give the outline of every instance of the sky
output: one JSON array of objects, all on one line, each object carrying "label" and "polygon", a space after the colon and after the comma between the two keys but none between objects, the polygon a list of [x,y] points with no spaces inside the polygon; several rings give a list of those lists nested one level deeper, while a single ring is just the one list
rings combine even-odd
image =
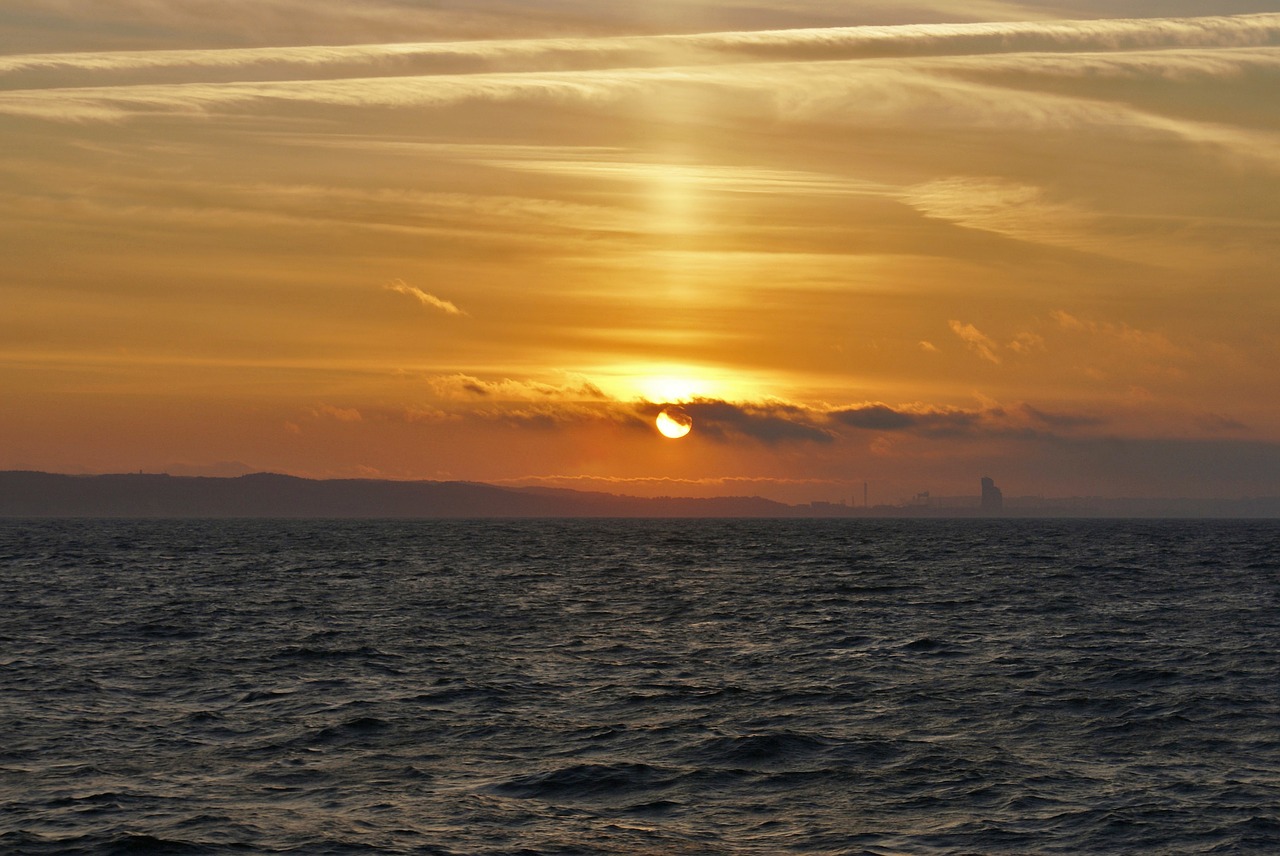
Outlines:
[{"label": "sky", "polygon": [[[228,475],[265,470],[309,477],[462,480],[655,496],[757,495],[792,501],[896,503],[917,493],[976,495],[988,475],[1010,496],[1228,497],[1280,495],[1280,2],[912,0],[665,0],[625,5],[583,0],[113,0],[4,0],[0,27],[0,469]],[[662,437],[653,422],[665,405],[679,405],[694,423],[683,439]]]}]

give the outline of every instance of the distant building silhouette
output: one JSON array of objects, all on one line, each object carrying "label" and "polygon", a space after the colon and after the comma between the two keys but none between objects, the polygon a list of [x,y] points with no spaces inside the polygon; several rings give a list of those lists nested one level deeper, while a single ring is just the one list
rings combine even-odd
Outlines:
[{"label": "distant building silhouette", "polygon": [[1003,506],[1003,498],[1002,491],[998,488],[990,477],[983,477],[981,480],[981,510],[984,512],[998,512],[1002,510]]},{"label": "distant building silhouette", "polygon": [[906,507],[926,508],[931,506],[931,500],[929,491],[924,491],[917,494],[910,500],[905,503]]}]

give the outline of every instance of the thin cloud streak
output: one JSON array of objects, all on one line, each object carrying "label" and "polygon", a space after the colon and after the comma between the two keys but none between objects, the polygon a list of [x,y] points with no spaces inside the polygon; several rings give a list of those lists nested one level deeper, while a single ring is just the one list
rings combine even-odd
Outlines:
[{"label": "thin cloud streak", "polygon": [[776,30],[679,35],[522,39],[258,48],[22,54],[0,57],[0,75],[39,69],[94,71],[174,70],[204,68],[296,67],[303,70],[335,66],[353,68],[416,60],[490,60],[512,58],[570,63],[576,58],[589,68],[610,67],[612,60],[640,66],[670,64],[674,55],[682,63],[718,63],[764,57],[776,61],[848,60],[1063,51],[1126,51],[1189,47],[1252,47],[1280,45],[1280,14],[1263,14],[1185,18],[873,26]]},{"label": "thin cloud streak", "polygon": [[1236,50],[1175,49],[1112,55],[1078,54],[1067,63],[1037,54],[875,60],[853,65],[846,61],[764,62],[731,66],[648,68],[449,75],[415,75],[314,80],[163,83],[0,92],[0,113],[72,122],[115,121],[148,115],[197,116],[256,111],[267,105],[290,104],[345,108],[446,108],[468,103],[587,104],[627,114],[643,108],[647,99],[701,91],[712,101],[752,104],[751,113],[768,110],[777,121],[854,123],[861,128],[1012,129],[1027,131],[1093,129],[1106,135],[1164,134],[1191,144],[1213,146],[1237,156],[1280,169],[1280,136],[1266,125],[1254,128],[1164,113],[1125,102],[1026,87],[1029,81],[1083,80],[1086,85],[1117,76],[1134,82],[1179,80],[1193,74],[1224,82],[1251,73],[1261,86],[1280,75],[1280,49],[1271,47]]},{"label": "thin cloud streak", "polygon": [[397,279],[384,285],[385,289],[411,297],[427,308],[437,310],[448,315],[459,316],[468,314],[449,301],[442,299]]}]

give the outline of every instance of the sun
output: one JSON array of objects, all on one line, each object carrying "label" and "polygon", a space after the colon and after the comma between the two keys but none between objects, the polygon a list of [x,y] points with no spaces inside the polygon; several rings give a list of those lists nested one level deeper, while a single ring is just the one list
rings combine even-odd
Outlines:
[{"label": "sun", "polygon": [[693,420],[683,409],[677,406],[667,406],[656,417],[655,423],[658,431],[666,437],[673,439],[679,439],[689,434],[692,428]]}]

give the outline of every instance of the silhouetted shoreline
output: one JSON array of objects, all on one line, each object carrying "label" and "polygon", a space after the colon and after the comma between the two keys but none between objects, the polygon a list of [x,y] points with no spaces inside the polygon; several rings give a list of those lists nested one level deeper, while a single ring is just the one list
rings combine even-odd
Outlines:
[{"label": "silhouetted shoreline", "polygon": [[823,502],[791,505],[756,496],[732,496],[705,498],[660,497],[652,498],[559,489],[506,487],[481,483],[453,481],[395,481],[364,479],[313,480],[268,472],[229,478],[148,474],[69,475],[28,471],[0,471],[0,517],[134,518],[448,518],[627,517],[798,518],[1114,517],[1257,518],[1280,517],[1280,497],[1228,499],[1146,498],[1012,498],[997,515],[975,507],[855,506]]}]

